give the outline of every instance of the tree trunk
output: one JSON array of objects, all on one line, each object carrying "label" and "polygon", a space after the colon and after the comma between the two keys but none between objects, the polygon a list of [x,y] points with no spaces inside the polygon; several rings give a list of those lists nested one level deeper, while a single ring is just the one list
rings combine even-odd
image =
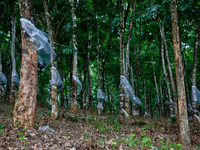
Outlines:
[{"label": "tree trunk", "polygon": [[134,85],[134,79],[133,70],[133,66],[131,64],[130,66],[131,76],[130,74],[131,78],[130,76],[131,80],[131,85],[134,92],[135,94]]},{"label": "tree trunk", "polygon": [[[58,88],[57,90],[57,84],[53,84],[55,85],[52,85],[50,94],[51,96],[51,104],[52,106],[51,119],[56,120],[58,117],[58,105],[57,92]],[[55,51],[55,47],[54,43],[55,43],[54,39],[53,32],[51,24],[51,20],[49,11],[48,0],[43,0],[45,13],[46,16],[47,26],[48,33],[50,37],[50,44],[54,51]],[[53,77],[57,77],[57,73],[55,67],[56,69],[56,59],[53,60],[51,57],[51,81]],[[52,75],[53,74],[55,75]]]},{"label": "tree trunk", "polygon": [[[99,48],[99,34],[98,36],[99,32],[98,32],[97,33],[97,69],[98,83],[98,90],[102,89],[101,88],[100,82],[101,84],[100,79],[100,62],[99,64],[100,59]],[[102,102],[101,101],[101,99],[99,96],[98,98],[98,103]],[[98,24],[97,22],[97,31],[98,31]],[[89,35],[89,39],[90,41],[90,37]],[[95,18],[98,19],[98,17]]]},{"label": "tree trunk", "polygon": [[[152,54],[152,62],[153,70],[153,74],[154,78],[155,86],[156,93],[157,101],[155,102],[158,107],[158,108],[156,107],[158,111],[158,114],[160,109],[159,108],[160,107],[159,104],[160,103],[159,100],[158,88],[157,83],[156,77],[154,64],[153,61],[153,52]],[[159,113],[158,115],[160,115]]]},{"label": "tree trunk", "polygon": [[179,120],[180,138],[183,146],[190,146],[191,144],[189,128],[188,119],[187,109],[186,98],[185,90],[184,75],[183,69],[182,56],[180,47],[179,28],[178,20],[177,1],[175,0],[171,0],[171,13],[172,31],[173,47],[175,63],[176,77],[177,86],[178,96],[179,114]]},{"label": "tree trunk", "polygon": [[[105,96],[105,64],[106,63],[102,62],[102,83],[103,81],[102,86],[102,91]],[[106,108],[105,107],[106,102],[105,101],[105,97],[103,97],[103,111],[104,113]]]},{"label": "tree trunk", "polygon": [[[59,68],[59,73],[62,80],[63,80],[63,72],[62,61],[62,57],[59,57],[59,65],[60,63]],[[61,98],[60,103],[62,104],[60,104],[63,108],[64,106],[64,90],[65,89],[61,90]]]},{"label": "tree trunk", "polygon": [[65,98],[66,104],[66,106],[69,107],[68,101],[69,102],[67,88],[67,74],[65,77],[65,92],[66,100]]},{"label": "tree trunk", "polygon": [[[188,82],[186,77],[187,75],[186,76],[186,72],[185,68],[187,68],[187,63],[185,53],[185,46],[182,51],[183,55],[183,66],[184,70],[183,68],[184,72],[184,78],[185,82],[186,92],[187,100],[186,98],[188,104],[190,101],[190,95],[189,90],[188,86],[189,88]],[[185,66],[185,67],[184,68],[184,66]]]},{"label": "tree trunk", "polygon": [[[73,69],[72,74],[75,76],[77,76],[77,62],[78,64],[77,57],[77,52],[78,50],[76,46],[77,46],[76,36],[75,33],[75,29],[77,25],[76,24],[76,15],[75,13],[77,5],[76,6],[75,8],[74,5],[74,0],[69,0],[71,4],[72,8],[71,9],[72,18],[73,22],[73,40],[72,38],[73,46],[75,51],[73,57]],[[77,82],[73,79],[72,78],[71,93],[71,112],[75,112],[74,113],[77,111]],[[78,1],[77,2],[78,4]]]},{"label": "tree trunk", "polygon": [[168,93],[169,97],[170,105],[170,115],[174,115],[174,111],[172,98],[171,93],[169,80],[167,72],[165,66],[164,52],[164,48],[163,41],[164,41],[163,32],[164,21],[163,19],[162,27],[160,27],[161,41],[161,56],[162,60],[163,72],[166,80]]},{"label": "tree trunk", "polygon": [[[84,81],[83,88],[84,86],[83,93],[83,109],[86,109],[86,105],[87,107],[86,102],[86,94],[87,96],[86,92],[87,94],[86,90],[87,92],[86,87],[87,80],[86,82],[87,78],[87,76],[86,78],[87,74],[86,70],[87,62],[85,58],[85,62],[84,73]],[[87,57],[86,56],[86,58],[87,58]]]},{"label": "tree trunk", "polygon": [[195,32],[195,43],[193,57],[193,61],[192,76],[192,86],[196,86],[196,75],[197,65],[198,53],[198,49],[199,45],[198,47],[199,43],[199,35],[198,31],[200,30],[196,29]]},{"label": "tree trunk", "polygon": [[[120,74],[123,75],[124,75],[124,70],[125,72],[124,65],[124,29],[125,31],[124,26],[124,4],[123,0],[120,0]],[[126,108],[125,107],[125,101],[124,90],[122,86],[120,86],[120,91],[119,100],[120,98],[119,106],[120,110],[119,111],[119,117],[120,123],[124,124],[125,122],[125,114],[124,114],[122,109]]]},{"label": "tree trunk", "polygon": [[[165,54],[168,66],[170,77],[172,88],[173,93],[174,107],[175,107],[174,110],[175,116],[178,116],[178,111],[177,100],[177,96],[176,87],[172,71],[171,66],[171,65],[168,54],[168,48],[167,41],[165,35],[164,24],[163,22],[162,29],[162,36],[164,41],[165,49]],[[166,79],[168,80],[167,77]]]},{"label": "tree trunk", "polygon": [[[82,89],[80,93],[80,98],[81,96],[80,103],[80,109],[83,109],[83,86]],[[82,70],[80,70],[79,77],[80,82],[83,84],[82,79]],[[85,67],[85,66],[84,65],[84,67]]]},{"label": "tree trunk", "polygon": [[87,64],[88,66],[88,105],[89,109],[93,109],[92,98],[91,82],[90,66],[90,52],[88,52],[88,58],[87,56],[88,60],[87,58],[88,62]]},{"label": "tree trunk", "polygon": [[196,78],[197,62],[198,56],[199,40],[200,26],[200,22],[199,20],[199,25],[197,29],[195,31],[195,44],[194,48],[193,61],[192,77],[192,99],[193,97],[192,101],[192,105],[194,109],[194,112],[197,112],[198,108],[197,92],[196,89],[197,91],[196,84]]},{"label": "tree trunk", "polygon": [[[22,52],[23,50],[22,58],[20,74],[21,75],[19,89],[18,99],[15,105],[13,115],[14,113],[13,121],[13,125],[16,127],[29,128],[33,128],[34,126],[34,121],[36,105],[36,101],[38,84],[38,75],[37,71],[38,61],[37,48],[35,44],[28,34],[22,29],[21,28],[22,42]],[[28,0],[24,1],[25,0],[19,0],[19,6],[21,18],[22,17],[29,19],[32,23],[33,21],[33,9],[32,0]]]},{"label": "tree trunk", "polygon": [[163,116],[164,115],[164,111],[163,98],[162,85],[162,80],[161,79],[162,79],[160,75],[160,81],[159,80],[160,84],[160,93],[161,107],[161,113],[162,111],[161,115]]},{"label": "tree trunk", "polygon": [[11,87],[10,98],[10,102],[13,106],[15,102],[15,81],[16,77],[14,76],[13,76],[15,72],[16,74],[16,69],[15,54],[15,42],[16,30],[15,15],[16,14],[15,9],[15,1],[13,0],[12,3],[13,10],[12,19],[12,45],[11,49],[12,65],[12,71],[13,71],[12,76]]},{"label": "tree trunk", "polygon": [[[145,112],[147,109],[147,105],[146,96],[146,80],[143,72],[143,68],[142,70],[142,73],[143,85],[144,100],[144,106]],[[147,111],[147,112],[148,112],[149,111]]]},{"label": "tree trunk", "polygon": [[[129,25],[129,29],[127,42],[126,47],[126,65],[125,76],[128,81],[129,81],[129,70],[130,66],[129,61],[129,56],[130,42],[132,31],[133,24],[133,20],[135,12],[136,0],[134,0],[133,10],[132,8],[130,14],[132,15],[131,18],[130,24]],[[130,98],[129,94],[126,94],[125,104],[126,110],[126,111],[129,115],[130,117],[131,113],[130,100]]]}]

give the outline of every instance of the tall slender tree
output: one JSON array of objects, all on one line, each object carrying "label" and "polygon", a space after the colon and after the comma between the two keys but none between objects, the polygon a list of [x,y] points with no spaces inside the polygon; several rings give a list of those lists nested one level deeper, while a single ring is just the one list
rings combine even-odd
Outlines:
[{"label": "tall slender tree", "polygon": [[164,51],[164,43],[163,45],[164,40],[164,36],[163,32],[164,28],[164,18],[162,24],[160,27],[161,41],[161,55],[162,61],[163,73],[165,77],[167,86],[168,96],[169,94],[170,106],[170,114],[173,115],[174,115],[174,107],[173,109],[172,99],[170,85],[168,76],[165,66]]},{"label": "tall slender tree", "polygon": [[187,110],[186,95],[185,91],[184,74],[183,67],[182,56],[180,46],[179,26],[178,14],[177,5],[177,0],[171,0],[171,15],[172,29],[172,33],[173,47],[175,63],[176,77],[177,86],[178,96],[179,115],[179,120],[180,138],[183,146],[187,146],[191,145],[190,134],[189,130],[188,117]]},{"label": "tall slender tree", "polygon": [[173,94],[174,106],[174,110],[175,108],[174,112],[176,117],[178,114],[177,100],[177,96],[176,87],[172,71],[171,66],[171,65],[168,54],[168,48],[167,41],[165,36],[165,32],[164,23],[162,26],[162,36],[164,41],[165,49],[165,54],[168,66],[169,73],[170,75],[170,79],[172,87]]},{"label": "tall slender tree", "polygon": [[15,82],[16,76],[15,78],[16,74],[16,68],[15,53],[15,43],[16,27],[15,18],[16,14],[15,7],[15,0],[13,0],[12,3],[13,10],[12,19],[12,44],[11,49],[12,65],[12,73],[11,86],[10,99],[10,103],[14,105],[15,99]]},{"label": "tall slender tree", "polygon": [[[127,80],[129,80],[129,70],[130,66],[129,61],[129,57],[130,41],[132,33],[133,21],[133,19],[135,14],[136,0],[134,0],[133,9],[132,8],[130,13],[131,15],[131,20],[129,24],[129,29],[127,42],[126,47],[126,66],[125,75]],[[130,101],[130,97],[127,93],[125,103],[126,108],[126,112],[129,114],[130,117],[131,113]]]},{"label": "tall slender tree", "polygon": [[155,68],[153,60],[153,52],[152,54],[152,59],[153,73],[154,81],[155,85],[156,97],[157,101],[156,99],[156,103],[158,110],[157,108],[158,114],[159,116],[160,114],[159,109],[160,111],[159,106],[159,104],[160,102],[158,88],[157,81],[155,72]]},{"label": "tall slender tree", "polygon": [[[53,84],[55,85],[52,85],[51,90],[51,104],[52,106],[51,119],[56,120],[58,117],[58,104],[57,93],[58,89],[57,88],[57,84]],[[48,0],[43,0],[44,4],[44,8],[46,16],[47,26],[48,31],[50,38],[50,44],[54,51],[55,51],[55,45],[54,36],[52,28],[50,15],[49,11]],[[53,78],[57,78],[56,65],[56,59],[51,59],[51,79]],[[57,79],[56,80],[57,82]]]},{"label": "tall slender tree", "polygon": [[[123,75],[124,75],[124,70],[125,72],[124,65],[124,29],[125,31],[124,26],[124,4],[123,0],[120,0],[120,74]],[[123,109],[125,108],[125,101],[124,90],[121,84],[120,88],[120,92],[119,99],[120,97],[120,102],[119,104],[120,108],[119,113],[120,121],[123,125],[125,122],[125,115],[122,110]]]},{"label": "tall slender tree", "polygon": [[[78,52],[76,37],[75,30],[77,26],[76,21],[76,16],[75,11],[76,13],[76,8],[78,5],[79,0],[77,0],[77,2],[76,6],[74,0],[69,0],[71,4],[71,11],[73,23],[73,37],[72,39],[74,51],[73,58],[73,69],[72,74],[75,76],[77,76],[77,62],[78,64],[77,57],[77,50]],[[73,79],[72,78],[71,93],[71,110],[72,112],[76,112],[77,110],[77,82]]]},{"label": "tall slender tree", "polygon": [[[21,75],[19,89],[18,99],[16,103],[15,104],[13,115],[13,124],[18,127],[33,128],[34,126],[34,121],[36,105],[36,100],[38,84],[38,75],[37,71],[38,61],[37,48],[35,44],[28,34],[25,32],[23,28],[21,28],[22,42],[22,57],[20,75]],[[19,2],[20,16],[29,19],[32,23],[33,21],[33,14],[34,16],[33,9],[33,4],[32,0],[19,0]]]}]

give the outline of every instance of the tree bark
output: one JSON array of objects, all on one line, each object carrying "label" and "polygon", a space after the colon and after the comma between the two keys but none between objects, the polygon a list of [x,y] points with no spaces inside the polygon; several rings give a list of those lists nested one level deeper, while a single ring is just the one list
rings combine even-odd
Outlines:
[{"label": "tree bark", "polygon": [[[80,92],[81,99],[80,102],[80,109],[83,109],[83,87],[82,90]],[[80,70],[79,77],[80,82],[83,84],[82,79],[82,70]],[[85,66],[84,65],[84,67],[85,67]]]},{"label": "tree bark", "polygon": [[[124,70],[125,72],[124,65],[124,29],[125,31],[124,26],[124,4],[123,0],[120,0],[120,74],[123,75],[124,75]],[[119,111],[119,115],[120,123],[124,124],[125,122],[125,115],[122,110],[123,109],[125,108],[125,101],[124,90],[122,86],[120,86],[120,91],[119,100],[120,98],[119,106],[120,110]]]},{"label": "tree bark", "polygon": [[[142,70],[142,73],[143,85],[144,100],[144,106],[145,112],[147,109],[147,105],[146,94],[146,80],[143,72],[143,68]],[[147,111],[147,112],[148,112],[149,111]]]},{"label": "tree bark", "polygon": [[86,96],[87,95],[86,92],[87,94],[86,90],[87,92],[86,87],[87,80],[86,82],[87,78],[87,76],[86,78],[87,74],[86,70],[87,62],[85,58],[85,62],[84,75],[84,81],[83,88],[84,86],[83,91],[83,108],[86,109]]},{"label": "tree bark", "polygon": [[174,107],[175,111],[174,109],[175,116],[178,116],[178,111],[177,100],[177,96],[176,87],[172,71],[171,66],[171,65],[168,54],[168,48],[167,41],[165,35],[164,23],[163,22],[162,29],[162,34],[164,42],[165,48],[165,54],[168,66],[170,77],[172,87],[173,95],[174,105],[175,109]]},{"label": "tree bark", "polygon": [[198,26],[198,27],[195,31],[195,43],[193,57],[193,62],[192,77],[192,99],[193,97],[192,101],[192,105],[194,110],[194,113],[196,113],[198,109],[198,105],[197,94],[196,81],[196,77],[197,63],[198,55],[199,41],[200,25],[200,20]]},{"label": "tree bark", "polygon": [[87,56],[88,64],[87,62],[88,68],[88,105],[89,109],[93,109],[92,98],[91,82],[90,66],[90,52],[88,52],[88,58]]},{"label": "tree bark", "polygon": [[180,47],[179,28],[178,20],[177,1],[175,0],[171,0],[171,15],[172,29],[172,33],[173,47],[175,63],[176,77],[177,86],[178,96],[179,114],[179,120],[180,138],[183,146],[190,146],[191,144],[189,128],[188,119],[187,109],[186,96],[185,89],[184,76],[183,67],[182,56]]},{"label": "tree bark", "polygon": [[[125,76],[128,81],[129,81],[129,70],[130,66],[129,61],[129,56],[130,42],[132,31],[133,24],[133,20],[135,13],[136,0],[134,0],[134,3],[133,8],[130,13],[131,13],[131,20],[129,24],[129,29],[127,42],[126,47],[126,65]],[[125,101],[126,112],[129,114],[130,117],[131,113],[130,101],[130,97],[127,93]]]},{"label": "tree bark", "polygon": [[[77,7],[77,4],[74,8],[74,0],[69,0],[71,3],[72,8],[71,9],[73,24],[73,40],[72,38],[73,44],[74,50],[75,50],[73,58],[73,70],[72,74],[76,76],[77,76],[77,62],[78,64],[77,57],[77,52],[78,50],[76,46],[77,46],[76,36],[75,33],[75,29],[77,25],[76,24],[76,16],[75,12]],[[77,110],[77,82],[73,79],[72,78],[71,93],[71,112],[75,113]],[[79,2],[78,0],[77,3]]]},{"label": "tree bark", "polygon": [[[58,101],[57,94],[58,90],[57,88],[57,84],[53,84],[55,85],[52,85],[50,94],[51,96],[51,104],[52,106],[51,119],[56,120],[58,117]],[[54,51],[55,51],[55,47],[54,42],[55,44],[54,38],[51,22],[50,13],[49,11],[48,0],[43,0],[45,13],[46,16],[47,26],[48,33],[50,37],[50,44]],[[51,81],[53,77],[56,77],[57,79],[57,73],[55,67],[56,69],[56,59],[51,59],[51,70],[53,70],[49,72],[51,72]],[[55,75],[52,75],[53,74]]]},{"label": "tree bark", "polygon": [[161,107],[161,114],[163,117],[164,113],[163,115],[164,111],[164,109],[163,105],[164,107],[163,102],[163,98],[162,85],[162,80],[161,79],[162,79],[160,75],[160,80],[159,79],[160,87],[160,93]]},{"label": "tree bark", "polygon": [[196,76],[197,64],[198,54],[199,40],[199,31],[197,28],[195,31],[195,43],[193,57],[193,61],[192,76],[192,86],[196,86]]},{"label": "tree bark", "polygon": [[[158,88],[157,83],[156,77],[154,64],[153,61],[153,52],[152,55],[152,59],[153,73],[155,85],[156,95],[157,101],[155,102],[158,107],[157,110],[158,108],[158,114],[159,112],[159,106],[160,108],[159,103],[160,103],[159,100]],[[159,113],[159,115],[160,115],[160,114]]]},{"label": "tree bark", "polygon": [[184,72],[184,78],[185,82],[186,92],[187,100],[186,98],[188,104],[190,101],[190,97],[189,94],[190,96],[189,91],[189,87],[188,89],[189,85],[186,77],[187,76],[186,73],[187,70],[184,69],[187,68],[187,64],[185,52],[185,48],[184,46],[182,50],[183,58],[183,66],[184,70],[183,68]]},{"label": "tree bark", "polygon": [[[12,19],[12,44],[11,49],[12,65],[12,69],[13,73],[15,72],[16,74],[16,69],[15,54],[15,42],[16,30],[15,15],[16,17],[15,6],[15,1],[13,0],[12,3],[13,10]],[[10,97],[10,102],[13,106],[15,102],[15,81],[16,77],[12,76],[11,86]]]},{"label": "tree bark", "polygon": [[[100,90],[101,89],[101,85],[99,84],[101,83],[100,80],[100,62],[99,64],[100,59],[99,48],[99,36],[97,32],[97,68],[98,82],[98,89]],[[101,102],[101,98],[99,96],[98,99],[98,103]],[[98,22],[97,24],[97,31],[98,29]],[[89,35],[89,39],[90,41],[90,37]],[[98,19],[97,16],[96,19]]]},{"label": "tree bark", "polygon": [[68,101],[69,101],[68,97],[67,84],[67,74],[65,77],[65,95],[66,99],[65,99],[67,107],[69,107]]},{"label": "tree bark", "polygon": [[[18,99],[16,103],[15,104],[13,115],[14,115],[13,119],[13,123],[15,127],[29,128],[33,128],[34,126],[34,121],[36,105],[36,101],[38,84],[38,75],[37,71],[38,61],[37,48],[35,44],[28,34],[22,29],[21,28],[22,42],[22,52],[23,50],[22,58],[20,74],[21,75],[19,89]],[[19,6],[21,18],[22,17],[29,19],[32,23],[33,21],[33,5],[32,0],[19,0]]]},{"label": "tree bark", "polygon": [[[60,63],[59,68],[59,73],[62,80],[63,80],[63,75],[62,62],[62,57],[59,56],[59,65]],[[64,90],[65,89],[61,90],[61,98],[60,103],[62,104],[60,104],[63,108],[64,106]]]},{"label": "tree bark", "polygon": [[162,63],[163,71],[166,81],[169,98],[170,104],[170,115],[174,115],[174,110],[172,102],[172,98],[171,93],[169,80],[167,72],[165,66],[164,51],[164,45],[163,44],[164,38],[163,34],[164,36],[163,31],[164,21],[163,19],[162,27],[160,27],[161,41],[161,53]]}]

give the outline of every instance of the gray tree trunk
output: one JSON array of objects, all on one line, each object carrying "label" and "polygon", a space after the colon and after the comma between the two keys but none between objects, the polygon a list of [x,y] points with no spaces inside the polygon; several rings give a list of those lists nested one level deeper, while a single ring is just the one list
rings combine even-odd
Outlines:
[{"label": "gray tree trunk", "polygon": [[[75,13],[77,6],[78,5],[74,6],[74,0],[69,0],[71,4],[71,11],[73,23],[73,33],[72,37],[73,35],[72,39],[74,51],[73,58],[73,68],[72,75],[77,76],[77,62],[78,64],[77,57],[77,53],[78,49],[77,48],[77,44],[75,32],[76,26],[77,28],[76,21],[76,15]],[[74,114],[77,110],[77,82],[73,79],[72,78],[71,93],[71,112],[74,112]],[[77,5],[79,1],[80,0],[77,0]]]},{"label": "gray tree trunk", "polygon": [[[52,28],[50,15],[49,11],[48,0],[43,0],[45,13],[46,16],[47,26],[48,33],[50,37],[50,44],[54,51],[55,51],[55,47],[54,42],[55,44],[54,37],[54,36]],[[57,84],[53,84],[55,85],[52,85],[50,95],[51,93],[51,104],[52,106],[51,119],[56,120],[58,117],[58,107],[57,90]],[[57,75],[55,74],[57,74],[56,70],[57,69],[52,69],[54,67],[56,68],[56,59],[51,59],[51,69],[53,71],[49,71],[51,72],[51,80],[53,77],[57,77]],[[53,75],[54,74],[56,75]]]},{"label": "gray tree trunk", "polygon": [[[15,72],[16,72],[16,68],[15,55],[15,42],[16,30],[15,15],[16,17],[15,5],[15,1],[13,1],[12,4],[13,9],[12,20],[12,44],[11,49],[12,65],[12,71]],[[10,98],[10,102],[13,106],[15,102],[15,77],[12,76],[11,83],[11,87]]]}]

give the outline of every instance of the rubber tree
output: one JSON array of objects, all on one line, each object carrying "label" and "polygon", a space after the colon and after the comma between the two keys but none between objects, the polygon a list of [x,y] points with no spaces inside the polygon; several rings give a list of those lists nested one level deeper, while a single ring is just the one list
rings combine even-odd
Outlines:
[{"label": "rubber tree", "polygon": [[179,121],[180,139],[182,143],[183,146],[187,146],[191,145],[190,134],[189,129],[188,118],[187,109],[186,94],[185,89],[184,74],[183,67],[182,56],[180,46],[179,26],[178,14],[177,5],[177,0],[171,0],[171,15],[172,31],[172,35],[173,47],[175,63],[176,79],[178,95]]},{"label": "rubber tree", "polygon": [[162,63],[163,71],[166,81],[168,94],[170,103],[170,115],[174,115],[174,111],[172,98],[171,93],[170,85],[167,71],[166,70],[165,64],[164,53],[164,43],[163,45],[164,41],[164,33],[163,35],[164,31],[164,18],[162,24],[160,27],[161,41],[161,55]]},{"label": "rubber tree", "polygon": [[[124,4],[123,0],[120,0],[120,74],[123,75],[124,75],[125,68],[124,67],[124,29],[125,31],[124,26]],[[124,124],[125,122],[125,115],[123,111],[121,110],[125,108],[125,101],[124,90],[121,84],[120,88],[119,103],[120,110],[119,111],[119,115],[120,123]]]},{"label": "rubber tree", "polygon": [[198,55],[199,41],[200,25],[200,20],[198,26],[198,27],[195,31],[195,43],[194,47],[193,60],[192,76],[192,91],[194,95],[195,93],[195,97],[193,94],[192,104],[194,109],[197,110],[198,110],[198,103],[197,99],[194,98],[198,98],[197,97],[196,93],[197,94],[196,88],[197,90],[196,85],[196,77],[197,65]]},{"label": "rubber tree", "polygon": [[[16,127],[29,128],[33,128],[34,126],[34,121],[36,106],[36,102],[38,83],[38,71],[37,73],[38,59],[37,48],[35,44],[29,35],[21,28],[22,44],[22,56],[21,63],[20,76],[20,80],[18,98],[17,102],[15,103],[13,115],[13,125]],[[19,2],[20,16],[25,18],[29,20],[33,23],[33,14],[34,16],[33,9],[33,4],[32,0],[19,0]]]},{"label": "rubber tree", "polygon": [[88,52],[87,60],[88,62],[87,61],[88,67],[88,108],[90,109],[94,108],[91,106],[93,106],[92,101],[92,95],[91,82],[91,78],[90,65],[90,52]]},{"label": "rubber tree", "polygon": [[[77,26],[76,23],[76,15],[75,13],[77,5],[79,1],[78,0],[76,5],[75,6],[74,0],[69,0],[71,4],[71,12],[73,24],[73,32],[72,39],[74,51],[73,56],[73,68],[72,75],[77,76],[77,62],[78,64],[77,57],[77,50],[78,52],[76,37],[75,30]],[[77,83],[72,77],[71,93],[71,112],[74,112],[74,114],[77,110]]]},{"label": "rubber tree", "polygon": [[13,106],[14,105],[15,99],[15,77],[13,76],[15,72],[16,74],[16,68],[15,53],[15,43],[16,27],[15,18],[16,14],[15,7],[15,0],[13,0],[12,3],[13,10],[12,17],[12,40],[11,49],[12,65],[12,72],[13,72],[11,80],[11,87],[10,98],[10,102]]},{"label": "rubber tree", "polygon": [[172,71],[171,66],[171,65],[168,54],[168,48],[167,41],[165,36],[165,32],[164,23],[162,26],[162,36],[164,41],[165,49],[165,54],[168,66],[168,67],[170,78],[171,83],[172,87],[173,94],[174,106],[174,112],[175,116],[178,116],[177,101],[177,96],[176,87]]},{"label": "rubber tree", "polygon": [[[98,90],[102,89],[101,88],[100,75],[100,62],[99,64],[100,59],[99,48],[99,37],[98,33],[99,35],[98,28],[98,16],[96,16],[97,28],[96,26],[97,30],[97,69],[98,83]],[[99,96],[98,98],[98,102],[101,102],[101,98]]]},{"label": "rubber tree", "polygon": [[[57,84],[53,84],[51,88],[51,104],[52,106],[51,119],[56,120],[58,117],[58,105],[57,90],[58,92],[57,88]],[[48,33],[50,37],[50,44],[54,51],[55,51],[55,47],[54,42],[55,44],[54,37],[54,36],[52,28],[50,15],[49,11],[48,0],[43,0],[44,4],[45,16],[46,14],[47,27]],[[56,59],[51,59],[51,79],[53,78],[57,78],[56,65]]]},{"label": "rubber tree", "polygon": [[[160,101],[159,97],[158,86],[156,76],[154,63],[153,58],[153,54],[151,50],[152,57],[151,55],[152,59],[153,73],[154,80],[156,93],[156,97],[157,101],[156,99],[156,104],[158,107],[157,111],[158,111],[159,114],[157,115],[160,115],[159,109],[160,111],[159,107],[160,109],[159,105]],[[157,108],[157,107],[156,106],[156,108]]]},{"label": "rubber tree", "polygon": [[[134,0],[133,9],[132,8],[130,13],[131,15],[131,20],[129,24],[128,39],[127,38],[126,51],[126,66],[125,70],[126,68],[125,73],[126,78],[129,82],[129,70],[130,66],[129,62],[129,58],[130,42],[131,36],[132,34],[133,20],[135,13],[136,0]],[[126,111],[129,115],[130,117],[131,113],[130,100],[130,96],[127,94],[126,93],[126,98],[125,103]]]}]

